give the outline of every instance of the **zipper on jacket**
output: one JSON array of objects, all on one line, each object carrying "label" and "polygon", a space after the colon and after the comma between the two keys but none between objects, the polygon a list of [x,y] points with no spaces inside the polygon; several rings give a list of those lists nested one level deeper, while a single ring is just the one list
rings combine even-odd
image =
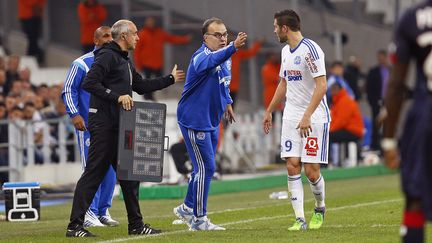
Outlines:
[{"label": "zipper on jacket", "polygon": [[130,84],[132,87],[132,75],[129,62],[127,63],[128,67],[129,74],[130,80]]}]

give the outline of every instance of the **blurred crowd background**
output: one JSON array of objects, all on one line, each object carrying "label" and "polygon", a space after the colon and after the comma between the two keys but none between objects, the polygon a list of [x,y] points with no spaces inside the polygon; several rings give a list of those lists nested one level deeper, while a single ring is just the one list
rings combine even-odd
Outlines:
[{"label": "blurred crowd background", "polygon": [[[168,73],[174,62],[186,71],[190,57],[203,41],[200,31],[203,20],[210,17],[218,17],[223,19],[229,31],[229,36],[233,41],[238,31],[248,33],[248,46],[238,51],[232,58],[232,77],[230,88],[233,96],[235,111],[240,117],[239,122],[257,128],[251,130],[235,127],[227,128],[224,139],[228,143],[237,143],[233,152],[223,151],[226,146],[220,146],[221,153],[220,160],[224,159],[232,164],[245,163],[254,170],[262,164],[278,163],[278,131],[271,140],[266,140],[266,157],[254,156],[253,150],[260,145],[241,142],[253,138],[260,140],[260,113],[270,102],[279,80],[280,51],[282,47],[273,33],[273,12],[283,9],[292,8],[298,12],[302,21],[302,34],[320,44],[326,56],[327,75],[329,87],[328,98],[334,116],[330,142],[341,146],[332,146],[330,167],[376,163],[376,157],[368,158],[370,154],[380,156],[379,142],[381,129],[377,122],[381,117],[382,98],[385,93],[392,64],[392,33],[395,22],[403,10],[420,1],[412,0],[241,0],[234,1],[183,0],[1,0],[0,5],[0,182],[30,178],[38,165],[57,164],[67,166],[67,162],[79,161],[74,130],[65,111],[60,95],[70,63],[76,58],[93,49],[93,31],[101,25],[112,25],[117,19],[126,18],[135,22],[139,30],[140,41],[131,57],[137,69],[146,77]],[[133,99],[163,102],[175,105],[182,91],[182,84],[177,84],[172,88]],[[168,129],[176,130],[176,120],[169,119]],[[172,132],[174,142],[180,138],[179,133]],[[23,172],[32,168],[33,173]],[[354,163],[349,164],[346,159],[351,159]],[[175,173],[171,168],[166,173]],[[176,109],[168,107],[169,112]],[[252,130],[254,137],[249,137]],[[355,150],[355,160],[352,154]]]}]

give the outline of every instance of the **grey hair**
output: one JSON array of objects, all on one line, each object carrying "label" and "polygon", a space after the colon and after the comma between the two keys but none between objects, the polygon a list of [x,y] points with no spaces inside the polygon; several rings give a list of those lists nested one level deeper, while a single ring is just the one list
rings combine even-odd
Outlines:
[{"label": "grey hair", "polygon": [[112,27],[111,28],[111,33],[114,40],[118,40],[121,36],[121,34],[126,33],[128,33],[129,29],[129,24],[133,24],[133,22],[129,20],[123,19],[121,19],[114,23]]}]

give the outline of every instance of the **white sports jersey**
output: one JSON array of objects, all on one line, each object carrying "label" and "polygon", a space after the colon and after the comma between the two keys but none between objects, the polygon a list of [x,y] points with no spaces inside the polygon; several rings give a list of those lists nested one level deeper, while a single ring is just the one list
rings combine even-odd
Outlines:
[{"label": "white sports jersey", "polygon": [[[321,76],[326,75],[324,54],[320,47],[313,41],[304,37],[296,48],[290,49],[290,45],[286,45],[282,50],[282,58],[279,76],[285,79],[287,84],[286,101],[283,115],[283,119],[300,122],[310,102],[316,85],[314,78]],[[326,96],[324,96],[323,99],[311,117],[311,123],[327,123],[331,121],[330,115],[327,103]]]}]

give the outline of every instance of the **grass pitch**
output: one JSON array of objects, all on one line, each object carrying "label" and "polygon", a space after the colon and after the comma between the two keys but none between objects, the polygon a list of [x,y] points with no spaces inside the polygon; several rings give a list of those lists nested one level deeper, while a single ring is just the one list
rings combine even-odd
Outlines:
[{"label": "grass pitch", "polygon": [[[157,236],[144,236],[132,237],[127,235],[127,219],[123,201],[114,199],[113,206],[110,210],[111,215],[122,224],[118,227],[89,228],[91,232],[97,234],[98,238],[82,239],[69,239],[64,236],[72,203],[66,205],[41,207],[41,220],[37,222],[0,222],[0,242],[160,242],[313,242],[328,243],[341,242],[399,242],[399,226],[402,213],[403,201],[399,188],[399,175],[388,175],[346,180],[332,181],[326,182],[326,200],[327,212],[323,227],[318,230],[308,230],[304,232],[290,232],[286,229],[293,223],[294,217],[289,200],[281,200],[269,199],[269,194],[274,191],[287,190],[283,187],[264,190],[211,196],[208,203],[209,218],[215,223],[226,227],[227,231],[209,232],[190,232],[185,225],[171,225],[175,218],[172,212],[172,208],[180,204],[182,200],[162,200],[140,201],[145,223],[150,223],[153,227],[162,229],[164,233]],[[305,184],[305,209],[306,219],[310,220],[314,202],[309,186]],[[432,234],[432,227],[428,227],[429,240]]]}]

